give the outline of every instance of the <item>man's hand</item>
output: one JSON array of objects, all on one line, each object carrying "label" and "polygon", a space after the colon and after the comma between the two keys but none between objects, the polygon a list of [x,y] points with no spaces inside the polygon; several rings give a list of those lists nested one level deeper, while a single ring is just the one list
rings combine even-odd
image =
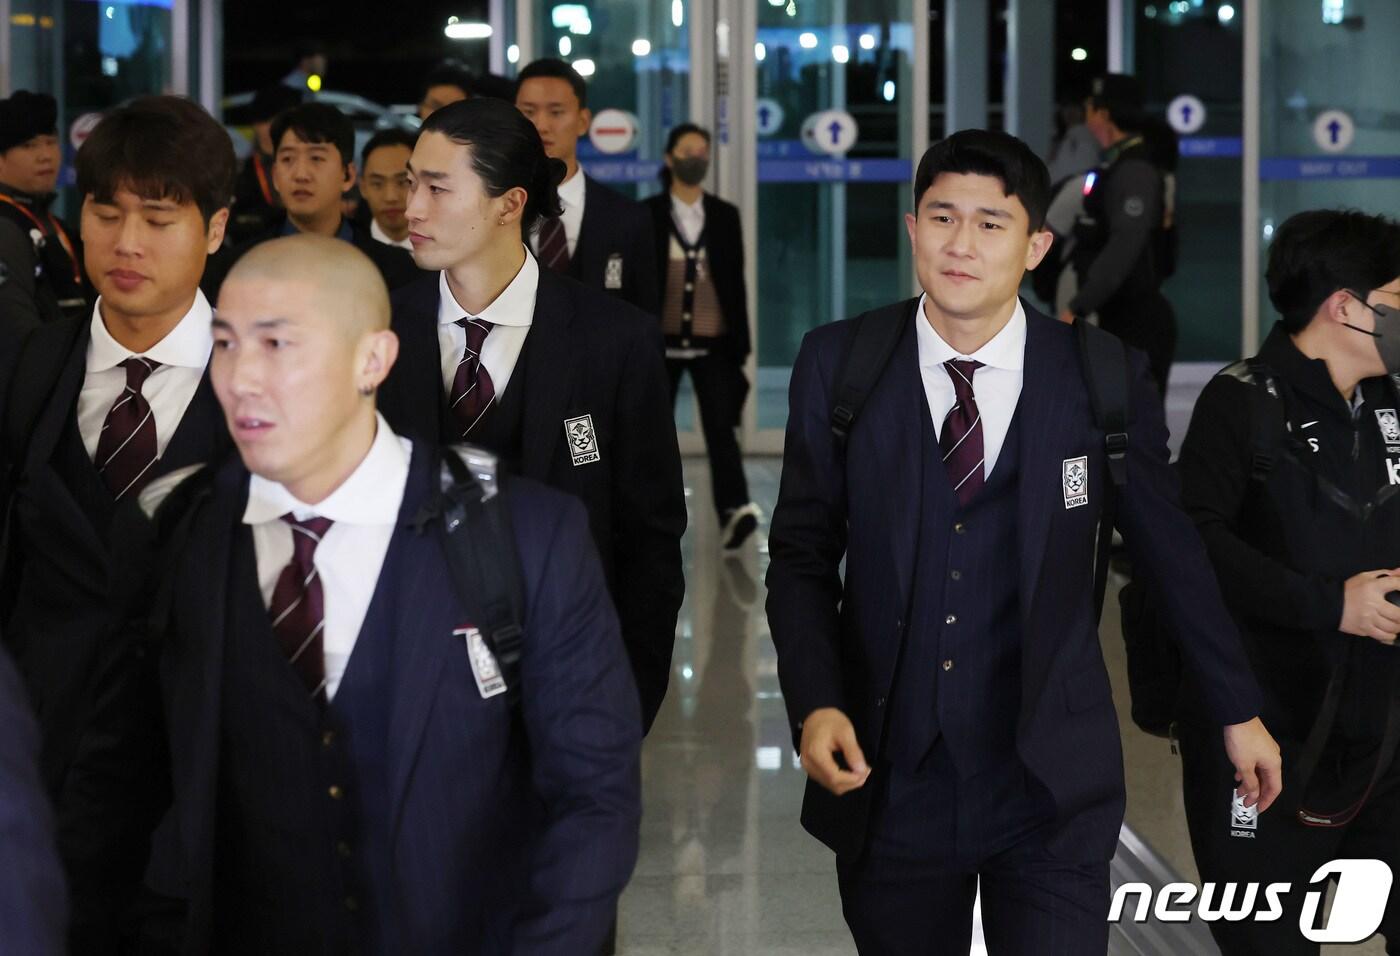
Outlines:
[{"label": "man's hand", "polygon": [[1363,572],[1347,579],[1344,585],[1344,610],[1339,628],[1342,632],[1357,636],[1371,638],[1388,645],[1394,644],[1400,629],[1400,608],[1386,600],[1386,594],[1400,590],[1400,569]]},{"label": "man's hand", "polygon": [[1075,320],[1075,314],[1068,309],[1066,309],[1059,314],[1058,320],[1066,324],[1073,324]]},{"label": "man's hand", "polygon": [[[812,712],[804,721],[800,745],[802,766],[810,778],[837,796],[841,796],[864,785],[870,773],[851,722],[843,712],[835,708],[821,708]],[[848,769],[843,769],[836,761],[838,753]]]},{"label": "man's hand", "polygon": [[1261,813],[1270,806],[1282,791],[1281,761],[1280,748],[1257,716],[1248,722],[1225,726],[1224,741],[1228,758],[1236,769],[1235,779],[1240,785],[1235,792],[1244,797],[1245,806],[1257,806]]}]

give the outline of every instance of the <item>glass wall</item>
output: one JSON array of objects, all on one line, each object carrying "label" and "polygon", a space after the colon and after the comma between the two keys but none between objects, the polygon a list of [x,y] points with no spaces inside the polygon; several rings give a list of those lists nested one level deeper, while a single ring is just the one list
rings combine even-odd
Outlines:
[{"label": "glass wall", "polygon": [[913,280],[903,218],[912,179],[912,65],[914,0],[816,0],[778,5],[768,0],[759,3],[755,52],[758,146],[758,263],[757,405],[759,430],[785,427],[787,385],[792,363],[804,334],[810,329],[909,295]]},{"label": "glass wall", "polygon": [[1179,332],[1175,361],[1224,363],[1239,358],[1242,301],[1240,280],[1241,236],[1243,30],[1244,4],[1138,2],[1134,2],[1134,72],[1142,80],[1150,114],[1167,117],[1179,131],[1181,153],[1176,177],[1175,216],[1179,244],[1176,273],[1163,288],[1175,309]]},{"label": "glass wall", "polygon": [[[1265,257],[1273,230],[1292,213],[1315,207],[1350,207],[1393,216],[1400,212],[1400,104],[1393,79],[1400,36],[1400,3],[1385,0],[1270,0],[1261,4],[1260,111],[1260,250]],[[1274,316],[1265,291],[1260,291],[1260,335],[1269,329]]]}]

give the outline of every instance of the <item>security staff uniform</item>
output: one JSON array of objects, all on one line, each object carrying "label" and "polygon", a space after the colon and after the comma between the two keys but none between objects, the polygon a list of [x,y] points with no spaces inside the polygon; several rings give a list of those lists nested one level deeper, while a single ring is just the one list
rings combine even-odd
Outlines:
[{"label": "security staff uniform", "polygon": [[84,289],[81,252],[77,231],[69,229],[50,209],[55,195],[31,195],[0,182],[0,322],[17,323],[29,327],[84,313],[92,307]]},{"label": "security staff uniform", "polygon": [[1164,181],[1161,171],[1151,162],[1143,137],[1134,135],[1108,149],[1099,168],[1086,181],[1083,211],[1075,224],[1074,265],[1080,288],[1068,307],[1078,317],[1097,313],[1101,327],[1148,354],[1150,370],[1159,390],[1164,393],[1176,341],[1176,325],[1172,308],[1159,289],[1165,277],[1157,236],[1163,227]]},{"label": "security staff uniform", "polygon": [[[1395,707],[1400,650],[1340,631],[1345,580],[1363,571],[1400,567],[1400,393],[1392,379],[1377,377],[1361,381],[1350,403],[1339,394],[1322,360],[1308,359],[1279,325],[1269,334],[1253,369],[1242,361],[1220,373],[1201,394],[1180,457],[1185,505],[1200,529],[1265,696],[1263,719],[1276,735],[1284,754],[1285,786],[1278,805],[1261,817],[1231,809],[1235,775],[1219,748],[1219,729],[1207,728],[1190,706],[1195,695],[1187,686],[1181,732],[1185,800],[1195,856],[1204,882],[1290,882],[1295,890],[1284,898],[1287,914],[1275,922],[1216,922],[1211,928],[1225,953],[1315,954],[1319,950],[1298,933],[1298,912],[1312,872],[1334,858],[1375,858],[1400,866],[1400,771],[1386,725],[1400,716]],[[1400,906],[1389,904],[1381,928],[1395,953],[1400,937]],[[1310,738],[1322,749],[1313,772],[1300,765]],[[1272,396],[1256,381],[1261,373],[1274,384]]]}]

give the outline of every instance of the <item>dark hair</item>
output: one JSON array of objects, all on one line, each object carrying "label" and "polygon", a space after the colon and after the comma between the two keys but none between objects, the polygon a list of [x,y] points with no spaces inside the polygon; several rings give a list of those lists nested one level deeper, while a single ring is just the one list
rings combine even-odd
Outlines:
[{"label": "dark hair", "polygon": [[1320,210],[1303,211],[1289,218],[1274,232],[1266,272],[1270,300],[1280,315],[1284,329],[1293,334],[1307,327],[1327,297],[1344,289],[1363,297],[1400,276],[1400,223],[1386,217],[1349,210]]},{"label": "dark hair", "polygon": [[247,113],[248,119],[252,122],[268,122],[281,112],[296,107],[304,102],[304,90],[278,83],[258,90],[251,103]]},{"label": "dark hair", "polygon": [[536,128],[513,104],[498,99],[482,97],[450,104],[434,112],[423,124],[422,132],[439,132],[457,143],[471,147],[471,167],[481,179],[489,196],[498,197],[513,188],[523,188],[528,195],[521,221],[522,233],[528,236],[540,219],[558,217],[563,212],[556,189],[568,170],[564,161],[548,157]]},{"label": "dark hair", "polygon": [[587,87],[583,78],[568,62],[555,58],[546,58],[533,61],[520,71],[517,78],[516,95],[526,80],[538,78],[556,78],[565,80],[570,84],[578,99],[580,108],[587,107]]},{"label": "dark hair", "polygon": [[[712,137],[710,132],[697,124],[686,122],[673,127],[670,131],[667,138],[664,152],[669,155],[685,135],[694,134],[701,136],[707,144],[712,143]],[[659,171],[660,179],[668,191],[673,181],[673,175],[670,169],[663,163]]]},{"label": "dark hair", "polygon": [[1172,173],[1177,171],[1179,160],[1179,136],[1166,119],[1159,117],[1146,117],[1141,132],[1150,162],[1163,172]]},{"label": "dark hair", "polygon": [[337,108],[326,103],[310,102],[284,111],[273,119],[270,130],[274,153],[279,149],[284,135],[290,130],[306,143],[331,144],[335,146],[345,166],[354,162],[354,129],[350,120]]},{"label": "dark hair", "polygon": [[463,64],[455,60],[447,60],[438,64],[431,69],[424,80],[421,99],[426,96],[427,91],[434,86],[448,85],[457,87],[470,99],[475,93],[475,78],[472,72]]},{"label": "dark hair", "polygon": [[297,41],[293,48],[294,52],[294,59],[298,62],[312,56],[325,56],[327,52],[326,44],[321,40],[313,38],[304,38]]},{"label": "dark hair", "polygon": [[939,176],[946,173],[983,175],[1000,179],[1005,196],[1015,196],[1027,211],[1030,233],[1042,229],[1050,200],[1050,184],[1048,171],[1043,161],[1021,140],[1007,133],[977,129],[958,131],[930,147],[919,162],[914,185],[914,204],[917,208],[923,196]]},{"label": "dark hair", "polygon": [[515,81],[493,73],[487,73],[476,77],[474,95],[493,97],[514,103],[515,93]]},{"label": "dark hair", "polygon": [[379,148],[389,146],[406,146],[411,152],[417,141],[417,134],[398,128],[391,128],[377,131],[368,141],[363,148],[361,154],[361,165],[366,164],[371,154]]},{"label": "dark hair", "polygon": [[1095,108],[1107,110],[1111,121],[1122,131],[1135,133],[1143,130],[1146,119],[1142,87],[1137,78],[1124,74],[1104,74],[1093,79],[1088,99]]},{"label": "dark hair", "polygon": [[145,199],[168,199],[180,203],[193,202],[199,209],[206,225],[215,213],[231,204],[238,167],[228,131],[200,106],[182,97],[164,95],[140,97],[107,113],[85,141],[76,156],[76,176],[79,193],[104,203],[111,202],[118,189],[128,189]]}]

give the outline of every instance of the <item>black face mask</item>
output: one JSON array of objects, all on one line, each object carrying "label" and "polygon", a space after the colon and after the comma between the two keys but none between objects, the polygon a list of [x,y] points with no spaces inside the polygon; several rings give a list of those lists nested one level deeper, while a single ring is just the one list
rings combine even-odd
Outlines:
[{"label": "black face mask", "polygon": [[709,159],[700,157],[673,158],[671,166],[672,173],[681,182],[691,186],[699,185],[706,177],[710,164]]},{"label": "black face mask", "polygon": [[1353,292],[1350,294],[1362,305],[1376,314],[1375,331],[1366,330],[1349,323],[1343,323],[1347,327],[1373,338],[1380,358],[1388,374],[1400,374],[1400,311],[1384,305],[1375,305],[1368,302],[1362,297]]}]

